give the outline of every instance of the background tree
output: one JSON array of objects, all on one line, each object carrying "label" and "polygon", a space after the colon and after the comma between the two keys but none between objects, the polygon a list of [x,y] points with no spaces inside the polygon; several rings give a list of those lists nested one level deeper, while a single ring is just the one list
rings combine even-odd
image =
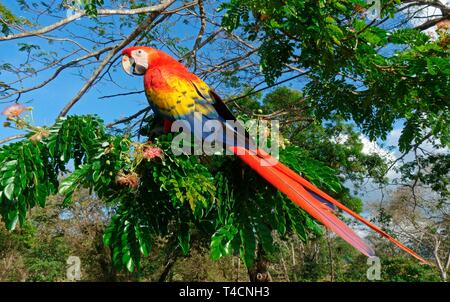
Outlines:
[{"label": "background tree", "polygon": [[386,206],[382,207],[376,206],[378,213],[378,219],[385,224],[387,229],[394,233],[405,241],[409,241],[412,246],[416,246],[433,259],[439,272],[440,278],[445,282],[447,278],[447,273],[450,265],[448,244],[449,236],[448,232],[449,228],[449,204],[444,202],[440,202],[440,196],[436,194],[432,194],[428,189],[417,189],[413,192],[407,187],[399,188],[390,196],[391,200]]}]

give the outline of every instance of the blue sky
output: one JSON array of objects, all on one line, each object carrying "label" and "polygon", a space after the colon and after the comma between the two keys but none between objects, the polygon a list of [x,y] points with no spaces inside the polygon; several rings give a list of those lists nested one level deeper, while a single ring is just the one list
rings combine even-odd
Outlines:
[{"label": "blue sky", "polygon": [[[103,82],[88,91],[83,97],[72,109],[69,114],[98,114],[107,122],[132,114],[147,105],[144,94],[105,99],[98,99],[102,96],[139,90],[142,90],[142,78],[128,76],[119,68],[110,74],[119,87],[112,82]],[[33,109],[33,120],[36,125],[48,125],[53,123],[54,119],[65,105],[78,91],[85,81],[75,74],[76,68],[70,68],[65,70],[54,80],[42,88],[25,94],[21,97],[20,103],[29,102]],[[40,38],[27,38],[0,43],[0,64],[9,63],[16,66],[26,59],[26,53],[18,51],[21,43],[35,44],[41,46],[43,50],[52,50],[47,41]],[[181,39],[180,43],[190,48],[192,47],[193,39],[185,43],[183,38],[195,37],[199,24],[191,24],[185,27],[181,22],[177,22],[177,26],[173,30]],[[87,18],[83,18],[66,27],[70,29],[76,29],[79,35],[90,35],[89,31],[74,26],[80,24],[88,26],[94,23]],[[38,76],[34,76],[25,82],[25,86],[33,86],[49,77],[53,73],[52,69],[48,72],[44,72]],[[16,15],[30,18],[30,16],[23,12],[14,0],[6,4]],[[15,79],[12,73],[0,72],[0,80],[7,83]],[[0,127],[0,138],[19,133],[14,130]],[[43,16],[40,20],[40,26],[50,24],[56,21],[56,18]],[[298,89],[303,88],[303,83],[295,80],[285,84]],[[54,48],[59,50],[62,45],[69,50],[67,43],[53,42]],[[84,47],[90,49],[93,44],[80,40]],[[93,68],[89,66],[83,74],[88,77]],[[0,110],[8,106],[0,100]],[[218,56],[221,54],[213,51],[207,55]],[[59,16],[64,17],[68,12],[62,11]],[[118,24],[115,24],[111,30],[118,30]],[[100,20],[115,20],[110,18],[103,18]]]},{"label": "blue sky", "polygon": [[[100,99],[102,96],[141,90],[143,86],[143,79],[139,77],[131,77],[124,73],[118,64],[116,69],[112,69],[111,76],[114,81],[104,81],[91,88],[71,110],[68,114],[98,114],[107,122],[128,116],[147,106],[145,95],[141,94],[114,98]],[[33,125],[48,125],[53,123],[55,118],[65,105],[79,90],[86,81],[75,74],[77,68],[67,68],[58,77],[42,88],[22,95],[20,103],[29,103],[33,108]],[[20,43],[34,44],[39,46],[46,51],[54,50],[61,54],[62,45],[66,51],[76,49],[67,43],[55,42],[49,44],[47,40],[36,37],[27,38],[3,42],[0,43],[0,64],[9,63],[16,66],[25,61],[27,54],[19,51]],[[170,28],[172,35],[179,37],[179,44],[191,49],[199,28],[198,22],[192,22],[188,25],[181,22],[176,22],[176,26]],[[80,36],[94,37],[87,28],[80,28],[79,24],[85,27],[96,24],[88,18],[82,18],[63,28],[75,31]],[[33,86],[45,80],[52,75],[55,69],[51,69],[47,72],[43,72],[24,81],[24,87]],[[34,17],[20,9],[16,2],[12,1],[6,5],[14,14],[30,19]],[[120,30],[117,18],[104,17],[99,19],[103,21],[112,21],[112,27],[106,27],[106,31],[116,35]],[[59,19],[43,15],[40,19],[38,27],[54,23]],[[8,83],[16,79],[14,74],[0,71],[0,81]],[[20,132],[13,129],[0,127],[0,139]],[[301,81],[295,80],[284,84],[300,90],[304,85]],[[208,56],[217,58],[221,56],[220,49],[208,49]],[[90,50],[94,44],[81,39],[76,40]],[[83,76],[89,76],[95,66],[87,66],[83,72]],[[230,92],[224,86],[213,87],[223,94]],[[59,38],[66,37],[58,31],[48,33]],[[0,100],[0,112],[10,104]],[[62,11],[57,15],[61,18],[67,16],[67,11]],[[129,33],[131,29],[124,29],[123,34]],[[79,52],[74,58],[86,53]],[[292,75],[287,75],[279,79],[282,80]],[[175,3],[172,8],[180,4]],[[208,26],[206,32],[211,31]],[[162,49],[168,51],[167,47]]]},{"label": "blue sky", "polygon": [[[130,115],[146,105],[145,95],[143,95],[120,98],[100,100],[100,96],[117,93],[122,93],[133,90],[141,90],[142,79],[129,77],[120,70],[111,73],[114,80],[124,86],[121,88],[113,84],[103,83],[89,90],[77,104],[72,109],[69,114],[98,114],[107,121],[111,121],[120,117]],[[73,73],[77,70],[73,68],[64,70],[58,77],[41,89],[27,93],[20,99],[20,103],[29,102],[33,109],[33,115],[34,123],[40,125],[47,125],[53,123],[55,118],[64,106],[78,91],[82,86],[84,82],[81,78]],[[18,51],[19,47],[18,43],[27,43],[40,45],[43,49],[50,50],[49,45],[47,41],[39,38],[27,38],[23,39],[15,40],[0,43],[0,64],[9,63],[16,65],[24,61],[26,54]],[[50,76],[53,70],[36,77],[32,77],[27,83],[27,86],[35,85]],[[11,73],[2,72],[0,75],[0,81],[9,82],[15,79]],[[3,128],[0,128],[0,137],[4,137],[18,132],[14,130]],[[21,11],[13,2],[7,6],[15,13],[20,15]],[[55,22],[54,18],[41,19],[41,24],[49,24]],[[75,22],[88,25],[90,21],[85,18]],[[0,103],[0,109],[2,110],[9,104]],[[60,47],[61,43],[54,42],[55,48]],[[89,43],[84,43],[85,47],[90,48]],[[86,34],[79,31],[80,35]],[[85,75],[90,75],[87,71]]]}]

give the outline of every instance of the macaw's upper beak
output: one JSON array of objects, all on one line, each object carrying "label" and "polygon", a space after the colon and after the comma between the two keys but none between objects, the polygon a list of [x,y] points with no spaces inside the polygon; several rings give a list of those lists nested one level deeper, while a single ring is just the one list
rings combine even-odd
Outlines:
[{"label": "macaw's upper beak", "polygon": [[133,58],[128,56],[129,55],[123,55],[122,58],[122,66],[125,72],[130,75],[134,75],[134,73],[135,63]]}]

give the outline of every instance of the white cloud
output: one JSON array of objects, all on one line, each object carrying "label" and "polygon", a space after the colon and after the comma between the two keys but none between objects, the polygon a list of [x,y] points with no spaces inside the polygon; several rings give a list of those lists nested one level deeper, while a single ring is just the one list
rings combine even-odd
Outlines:
[{"label": "white cloud", "polygon": [[386,141],[387,145],[392,146],[398,146],[398,141],[400,137],[402,132],[402,128],[396,128],[398,129],[393,129],[387,136]]},{"label": "white cloud", "polygon": [[[395,159],[395,154],[387,150],[380,146],[377,142],[373,141],[371,141],[365,136],[361,134],[359,137],[360,140],[363,145],[363,149],[362,152],[367,155],[372,154],[376,154],[380,156],[385,158],[390,161]],[[341,144],[345,145],[348,139],[348,135],[344,134],[340,134],[339,136],[335,137],[330,140],[332,143]]]},{"label": "white cloud", "polygon": [[[448,147],[438,148],[435,147],[434,144],[439,144],[439,141],[426,140],[418,147],[430,154],[445,154],[450,151]],[[387,137],[386,142],[388,146],[393,146],[397,149],[392,153],[397,157],[401,155],[398,149],[398,142],[402,132],[402,128],[396,128],[389,133]],[[414,154],[411,152],[404,157],[405,161],[408,161],[413,159]],[[431,131],[431,129],[427,128],[423,130],[423,133],[427,133]],[[421,150],[419,153],[420,154]]]},{"label": "white cloud", "polygon": [[394,153],[387,150],[380,146],[377,142],[373,141],[371,141],[366,137],[362,135],[360,135],[360,139],[363,144],[363,148],[362,152],[365,154],[376,154],[384,158],[389,161],[393,161],[397,157],[395,157]]},{"label": "white cloud", "polygon": [[[396,179],[399,179],[401,175],[396,169],[404,162],[406,162],[414,160],[415,155],[412,151],[403,157],[401,162],[394,162],[402,155],[398,149],[398,141],[404,127],[401,126],[394,129],[388,134],[386,140],[382,143],[386,144],[386,148],[374,141],[370,141],[366,136],[360,135],[359,137],[363,145],[363,154],[376,154],[386,159],[389,165],[394,164],[392,168],[388,172],[386,176],[391,182]],[[359,195],[365,202],[378,202],[382,197],[382,191],[377,184],[374,183],[369,179],[359,191]],[[430,153],[446,153],[450,152],[450,148],[442,148],[438,149],[434,148],[431,142],[427,141],[419,146]],[[345,145],[345,144],[348,139],[348,135],[340,135],[331,140],[331,142]],[[344,184],[350,188],[353,188],[353,184],[350,182]],[[424,132],[430,131],[429,129],[425,129]],[[388,147],[394,147],[393,149]]]},{"label": "white cloud", "polygon": [[[395,153],[388,150],[384,148],[374,141],[370,141],[367,137],[361,134],[359,137],[360,140],[363,145],[362,153],[368,155],[374,154],[378,155],[383,158],[389,163],[393,163],[397,157]],[[345,144],[348,139],[348,135],[340,134],[340,135],[330,140],[334,143],[341,144]],[[394,178],[398,177],[397,173],[392,169],[388,173],[387,177]],[[402,129],[398,129],[399,132],[395,134],[397,137],[392,137],[392,143],[395,139],[397,142],[399,137]]]}]

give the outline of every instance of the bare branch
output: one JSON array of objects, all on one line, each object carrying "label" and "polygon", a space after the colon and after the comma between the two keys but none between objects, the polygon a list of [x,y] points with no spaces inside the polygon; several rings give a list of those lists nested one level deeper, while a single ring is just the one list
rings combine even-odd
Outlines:
[{"label": "bare branch", "polygon": [[124,93],[115,94],[111,95],[106,95],[98,98],[101,99],[111,98],[118,97],[132,95],[136,94],[140,94],[145,92],[145,90],[140,90],[142,91],[136,91]]},{"label": "bare branch", "polygon": [[108,46],[94,53],[91,53],[73,60],[59,67],[49,78],[35,86],[16,91],[1,97],[0,98],[1,99],[5,99],[17,94],[21,94],[27,92],[41,88],[46,85],[57,77],[59,73],[63,71],[65,69],[82,61],[93,57],[97,57],[103,53],[110,50],[115,48],[112,46]]},{"label": "bare branch", "polygon": [[297,75],[291,77],[278,82],[271,85],[269,85],[260,89],[251,91],[249,93],[224,101],[224,103],[228,103],[238,101],[236,100],[242,99],[251,95],[253,95],[257,93],[277,86],[297,78],[305,75],[309,73],[311,71],[305,71],[305,72],[297,74]]},{"label": "bare branch", "polygon": [[440,9],[443,15],[450,14],[450,7],[438,0],[403,0],[400,2],[405,3],[409,3],[412,5],[425,5],[434,7]]},{"label": "bare branch", "polygon": [[21,82],[26,79],[29,78],[38,73],[46,70],[54,66],[59,64],[66,59],[71,56],[79,52],[81,50],[76,50],[66,55],[38,70],[37,70],[30,74],[12,82],[11,82],[6,85],[10,86],[19,82]]},{"label": "bare branch", "polygon": [[0,140],[0,145],[8,142],[14,140],[23,138],[27,135],[25,134],[19,134],[17,135],[13,135]]},{"label": "bare branch", "polygon": [[439,249],[441,242],[439,239],[439,238],[436,234],[434,237],[433,235],[434,241],[433,256],[434,256],[436,264],[440,272],[442,278],[445,279],[445,272],[446,272],[444,267],[442,264],[439,254]]},{"label": "bare branch", "polygon": [[414,27],[415,29],[420,30],[425,30],[436,25],[437,24],[442,21],[450,19],[449,18],[449,16],[443,16],[443,17],[435,19],[429,20],[418,26]]},{"label": "bare branch", "polygon": [[136,38],[140,34],[150,26],[153,22],[161,13],[161,11],[165,9],[176,1],[174,0],[164,0],[162,4],[158,6],[159,10],[154,12],[138,25],[128,37],[116,45],[108,54],[103,60],[83,86],[78,92],[68,103],[63,109],[60,113],[58,117],[65,116],[75,103],[79,101],[84,94],[88,91],[96,79],[100,74],[104,68],[109,62],[113,57],[116,54],[122,49]]},{"label": "bare branch", "polygon": [[88,49],[83,46],[78,42],[74,40],[67,38],[60,38],[48,36],[42,35],[38,35],[38,36],[47,40],[54,41],[68,42],[76,45],[81,49],[88,53],[92,53]]},{"label": "bare branch", "polygon": [[[213,31],[205,40],[200,43],[199,44],[196,50],[198,50],[197,51],[216,38],[220,33],[224,31],[224,28],[220,27]],[[185,54],[179,61],[181,62],[187,58],[192,55],[192,49],[191,51]]]},{"label": "bare branch", "polygon": [[446,272],[450,267],[450,250],[447,255],[447,259],[445,267]]},{"label": "bare branch", "polygon": [[205,13],[203,0],[198,0],[198,2],[200,17],[201,26],[192,50],[191,53],[194,63],[194,72],[197,68],[197,52],[200,46],[201,42],[202,41],[206,26],[206,15]]},{"label": "bare branch", "polygon": [[[132,9],[97,9],[97,16],[125,15],[133,15],[137,14],[150,13],[161,12],[174,2],[174,0],[163,0],[159,5],[149,6]],[[79,18],[86,16],[86,11],[81,11],[74,14],[55,23],[37,30],[26,32],[0,37],[0,41],[10,40],[27,37],[34,36],[38,36],[49,32],[59,28],[76,20]]]},{"label": "bare branch", "polygon": [[108,124],[105,126],[108,128],[110,128],[116,125],[126,123],[130,121],[151,110],[151,108],[152,107],[148,106],[143,109],[130,116],[119,120]]}]

